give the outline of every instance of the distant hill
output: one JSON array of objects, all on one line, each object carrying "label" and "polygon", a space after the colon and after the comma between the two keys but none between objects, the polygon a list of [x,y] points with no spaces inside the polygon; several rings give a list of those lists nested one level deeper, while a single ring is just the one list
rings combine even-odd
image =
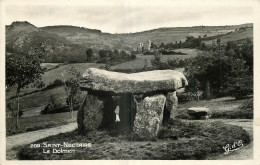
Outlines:
[{"label": "distant hill", "polygon": [[[204,26],[184,27],[162,28],[155,29],[141,32],[133,33],[116,34],[104,33],[102,31],[95,29],[91,29],[80,27],[61,25],[63,26],[48,26],[39,28],[25,21],[26,22],[14,22],[10,25],[6,25],[6,42],[7,52],[14,50],[26,52],[30,51],[30,48],[38,41],[42,42],[47,48],[48,53],[47,57],[47,62],[62,62],[68,58],[83,57],[87,48],[93,48],[96,53],[100,49],[122,49],[130,51],[137,47],[141,41],[146,48],[149,40],[158,45],[163,42],[166,43],[173,43],[185,40],[187,36],[200,37],[205,38],[205,42],[210,43],[214,37],[222,37],[223,42],[231,40],[233,41],[240,40],[253,36],[253,24],[247,24],[227,26]],[[244,26],[246,30],[242,32],[238,30]]]},{"label": "distant hill", "polygon": [[218,39],[222,40],[221,41],[221,43],[227,43],[229,41],[233,41],[238,43],[242,43],[243,42],[248,38],[254,39],[253,38],[253,27],[247,26],[243,27],[242,27],[233,32],[228,32],[230,33],[214,36],[210,37],[206,37],[204,40],[205,43],[208,44],[212,44],[212,41]]},{"label": "distant hill", "polygon": [[85,56],[85,52],[87,48],[87,47],[82,46],[79,44],[75,44],[60,35],[47,32],[42,30],[27,22],[15,22],[10,25],[11,26],[6,26],[6,47],[7,53],[11,53],[16,51],[21,52],[28,53],[33,50],[31,49],[38,46],[39,45],[36,44],[41,43],[45,46],[46,54],[45,58],[46,62],[63,62],[71,60],[77,56]]},{"label": "distant hill", "polygon": [[101,33],[101,31],[99,30],[94,29],[90,29],[82,27],[71,26],[67,25],[62,25],[64,26],[50,26],[42,27],[39,29],[46,31],[60,33],[60,34],[65,33]]},{"label": "distant hill", "polygon": [[253,24],[241,24],[243,25],[223,26],[204,26],[184,27],[162,28],[155,29],[141,32],[133,33],[115,34],[103,33],[99,30],[82,28],[78,27],[70,26],[51,26],[39,28],[48,32],[57,34],[63,37],[76,44],[82,44],[90,46],[89,47],[99,48],[122,49],[130,50],[137,47],[140,42],[145,43],[143,44],[148,44],[149,39],[154,43],[158,45],[163,42],[167,43],[183,41],[185,40],[187,36],[201,37],[205,36],[210,37],[208,36],[213,36],[225,34],[233,31],[242,27],[253,27]]}]

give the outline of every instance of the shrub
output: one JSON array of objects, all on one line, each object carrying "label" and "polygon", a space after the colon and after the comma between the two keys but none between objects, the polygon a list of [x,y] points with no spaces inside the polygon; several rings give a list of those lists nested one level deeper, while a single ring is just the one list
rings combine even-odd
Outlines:
[{"label": "shrub", "polygon": [[64,85],[63,81],[59,79],[56,79],[56,81],[55,79],[53,83],[49,83],[44,89],[44,90],[49,89],[51,89],[62,86],[63,85]]},{"label": "shrub", "polygon": [[175,54],[182,55],[188,55],[186,53],[178,52],[173,51],[173,50],[162,49],[158,51],[163,55],[177,55]]},{"label": "shrub", "polygon": [[51,94],[49,101],[49,102],[44,108],[41,112],[41,114],[48,114],[62,112],[64,107],[62,107],[62,103],[61,102],[56,100],[56,98],[52,95]]},{"label": "shrub", "polygon": [[62,84],[63,86],[63,81],[59,79],[55,79],[57,80],[54,80],[53,84],[61,86]]},{"label": "shrub", "polygon": [[41,112],[41,114],[51,114],[56,113],[69,112],[70,111],[68,106],[63,106],[56,108],[54,108],[49,104],[46,106],[45,107]]}]

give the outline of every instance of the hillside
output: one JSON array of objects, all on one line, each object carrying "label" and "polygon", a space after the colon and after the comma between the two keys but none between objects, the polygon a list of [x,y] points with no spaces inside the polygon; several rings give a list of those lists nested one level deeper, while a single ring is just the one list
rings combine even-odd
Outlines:
[{"label": "hillside", "polygon": [[155,29],[147,31],[132,33],[116,34],[102,33],[101,31],[97,30],[82,28],[71,26],[51,26],[39,28],[48,32],[57,34],[76,44],[85,44],[91,47],[96,48],[100,48],[123,49],[130,50],[137,47],[140,42],[145,43],[143,44],[148,44],[149,39],[156,44],[160,44],[161,42],[168,43],[179,41],[184,41],[187,36],[201,37],[206,35],[207,37],[225,34],[240,28],[243,27],[252,27],[254,24],[241,24],[243,25],[223,26],[204,26],[184,27],[162,28]]},{"label": "hillside", "polygon": [[27,22],[13,22],[10,26],[6,26],[6,47],[7,53],[17,52],[21,52],[28,53],[35,47],[39,46],[39,43],[42,43],[44,45],[46,53],[45,62],[61,62],[72,61],[78,56],[85,56],[85,52],[87,48],[79,44],[75,44],[63,37],[59,35],[47,32],[40,29]]},{"label": "hillside", "polygon": [[[91,47],[96,54],[99,49],[117,49],[122,50],[122,49],[130,51],[137,47],[139,43],[143,43],[146,48],[149,40],[158,45],[163,42],[166,43],[173,43],[185,40],[187,36],[202,37],[206,43],[211,43],[215,36],[222,37],[223,42],[230,41],[242,40],[248,37],[253,37],[253,24],[247,24],[227,26],[204,26],[184,27],[160,28],[142,32],[132,33],[116,34],[104,33],[99,30],[73,26],[48,26],[39,28],[27,22],[13,22],[12,24],[6,26],[6,42],[7,52],[19,51],[28,52],[34,47],[37,42],[43,43],[46,48],[47,54],[45,58],[45,62],[56,62],[56,63],[68,61],[75,62],[80,59],[80,62],[85,62],[85,53],[86,49]],[[246,27],[245,32],[234,31],[242,27]]]},{"label": "hillside", "polygon": [[242,42],[247,38],[251,38],[252,40],[253,36],[253,27],[246,27],[248,28],[243,28],[239,30],[232,32],[230,32],[226,34],[210,37],[205,38],[204,42],[207,44],[212,44],[212,41],[218,39],[222,40],[221,41],[221,43],[227,43],[229,41]]}]

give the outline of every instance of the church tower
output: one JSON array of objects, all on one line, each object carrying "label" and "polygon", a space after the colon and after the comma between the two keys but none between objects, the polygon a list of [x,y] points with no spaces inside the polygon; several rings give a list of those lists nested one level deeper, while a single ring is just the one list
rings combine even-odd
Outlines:
[{"label": "church tower", "polygon": [[150,51],[151,47],[151,40],[149,39],[148,47],[148,51]]}]

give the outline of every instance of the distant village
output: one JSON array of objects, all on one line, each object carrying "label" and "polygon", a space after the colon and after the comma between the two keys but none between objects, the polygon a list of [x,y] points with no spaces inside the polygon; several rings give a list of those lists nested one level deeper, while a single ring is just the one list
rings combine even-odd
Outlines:
[{"label": "distant village", "polygon": [[145,43],[145,44],[141,42],[139,44],[136,48],[132,49],[136,52],[144,52],[145,50],[150,51],[151,51],[151,47],[152,43],[150,39],[149,39],[148,43]]}]

